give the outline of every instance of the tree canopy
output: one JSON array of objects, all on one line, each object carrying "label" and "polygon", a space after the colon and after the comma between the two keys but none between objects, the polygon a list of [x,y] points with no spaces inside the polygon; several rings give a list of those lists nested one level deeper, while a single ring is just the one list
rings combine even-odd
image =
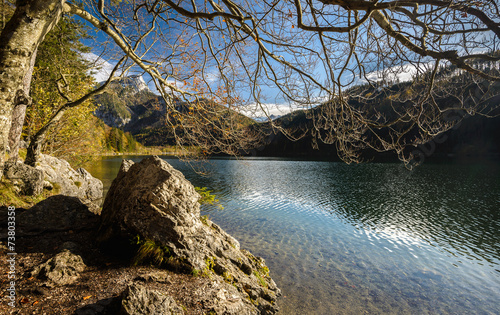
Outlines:
[{"label": "tree canopy", "polygon": [[[500,79],[498,72],[500,28],[500,13],[497,1],[490,0],[458,1],[425,0],[421,1],[355,0],[234,1],[230,0],[184,1],[180,0],[102,1],[29,0],[18,2],[16,12],[2,33],[0,72],[4,73],[0,81],[0,88],[8,94],[1,103],[0,116],[7,120],[25,70],[14,73],[13,69],[26,68],[27,61],[47,32],[56,24],[63,13],[79,17],[101,32],[100,40],[110,39],[104,50],[106,58],[124,59],[123,67],[148,75],[171,109],[167,113],[179,116],[172,128],[185,129],[182,133],[192,144],[209,148],[209,143],[218,143],[234,151],[240,138],[251,136],[234,128],[227,117],[223,124],[198,116],[195,129],[190,113],[175,106],[180,100],[194,102],[203,98],[234,108],[251,103],[258,105],[275,101],[308,108],[326,104],[313,117],[317,137],[325,142],[336,144],[342,158],[347,161],[357,161],[359,149],[369,147],[379,150],[394,150],[401,154],[406,146],[424,141],[452,127],[458,119],[448,119],[450,111],[472,113],[495,114],[491,101],[497,93],[494,88]],[[411,74],[413,81],[390,105],[390,113],[360,106],[358,101],[373,98],[386,91],[389,84]],[[367,83],[371,89],[369,93],[351,88],[358,83]],[[467,80],[452,79],[455,75],[444,76],[446,72],[458,74],[467,73]],[[437,105],[436,98],[452,98],[446,107]],[[12,34],[32,34],[22,43]],[[233,141],[231,145],[218,141],[221,133]],[[20,18],[29,14],[31,23]],[[201,142],[195,133],[204,134]],[[16,58],[17,65],[12,64],[12,56]],[[11,83],[4,82],[9,75]],[[218,111],[212,106],[208,111]]]}]

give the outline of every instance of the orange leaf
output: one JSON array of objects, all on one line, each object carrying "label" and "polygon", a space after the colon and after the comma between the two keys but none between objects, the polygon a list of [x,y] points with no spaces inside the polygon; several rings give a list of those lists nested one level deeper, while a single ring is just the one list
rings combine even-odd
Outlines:
[{"label": "orange leaf", "polygon": [[32,306],[39,304],[38,303],[40,302],[38,300],[34,302],[33,301]]},{"label": "orange leaf", "polygon": [[29,299],[26,297],[25,297],[21,299],[20,302],[20,303],[25,304],[29,302]]},{"label": "orange leaf", "polygon": [[93,296],[91,295],[83,297],[83,300],[86,300],[91,298]]}]

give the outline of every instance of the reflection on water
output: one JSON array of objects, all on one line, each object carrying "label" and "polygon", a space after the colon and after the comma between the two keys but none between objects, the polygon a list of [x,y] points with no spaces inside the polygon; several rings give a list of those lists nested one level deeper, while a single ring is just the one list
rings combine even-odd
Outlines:
[{"label": "reflection on water", "polygon": [[[361,314],[365,313],[412,314],[500,314],[500,171],[497,165],[470,166],[462,165],[424,165],[411,172],[396,164],[370,164],[349,166],[341,163],[274,160],[213,160],[206,166],[210,176],[199,176],[181,162],[169,158],[171,164],[182,171],[197,186],[207,186],[217,194],[225,208],[221,211],[209,208],[204,209],[216,223],[238,239],[243,247],[265,258],[278,285],[282,288],[284,295],[280,302],[283,314]],[[119,168],[120,159],[102,160],[100,171],[90,170],[94,175],[103,179],[109,184]]]}]

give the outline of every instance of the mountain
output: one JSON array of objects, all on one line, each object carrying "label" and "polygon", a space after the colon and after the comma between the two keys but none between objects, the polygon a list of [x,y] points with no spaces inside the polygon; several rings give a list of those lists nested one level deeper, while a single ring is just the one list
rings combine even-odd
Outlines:
[{"label": "mountain", "polygon": [[278,115],[272,114],[268,116],[270,117],[265,116],[253,117],[252,118],[253,120],[260,123],[264,123],[270,120],[273,121],[280,118],[284,116],[285,115]]},{"label": "mountain", "polygon": [[145,90],[149,92],[151,92],[145,81],[141,75],[132,75],[134,76],[130,76],[126,77],[119,81],[119,83],[122,87],[123,89],[130,90],[134,93],[138,93]]},{"label": "mountain", "polygon": [[[233,123],[242,128],[255,122],[253,120],[224,106],[208,100],[200,99],[196,104],[182,101],[175,100],[173,106],[168,109],[163,98],[153,93],[147,86],[141,76],[131,76],[111,83],[106,91],[94,99],[99,106],[93,113],[111,127],[118,128],[131,134],[142,144],[148,146],[176,145],[175,137],[194,132],[208,133],[223,129],[230,126],[223,126],[227,123]],[[203,131],[203,126],[208,121],[214,122],[214,129]],[[184,130],[179,127],[174,135],[172,125],[184,126]],[[184,116],[184,123],[180,123],[177,117],[179,113]],[[193,129],[186,123],[187,119],[192,123]],[[218,135],[211,135],[212,139]],[[221,125],[216,126],[219,120]]]},{"label": "mountain", "polygon": [[[446,109],[443,115],[445,122],[448,109],[451,116],[459,116],[465,118],[454,127],[421,145],[416,146],[407,146],[404,152],[413,153],[419,160],[428,159],[451,158],[500,158],[500,83],[495,83],[490,85],[488,90],[486,82],[474,84],[470,74],[461,73],[455,69],[442,69],[436,76],[436,84],[450,84],[444,87],[452,92],[452,96],[443,97],[435,99],[441,109]],[[335,143],[328,145],[316,139],[314,132],[319,133],[324,136],[328,134],[322,128],[314,125],[311,117],[327,117],[334,112],[326,103],[305,111],[297,111],[274,120],[273,123],[284,129],[287,134],[300,140],[294,141],[290,140],[282,131],[271,126],[270,122],[261,123],[251,128],[258,128],[268,135],[261,146],[247,150],[253,156],[270,156],[308,158],[339,160]],[[351,96],[349,102],[352,107],[370,111],[375,115],[374,109],[389,121],[396,119],[395,108],[402,112],[414,105],[410,102],[401,100],[399,96],[424,89],[417,84],[405,82],[384,86],[385,93],[379,93],[377,97],[364,97],[376,94],[381,87],[357,86],[348,91]],[[479,115],[471,116],[463,111],[459,113],[453,110],[456,102],[461,96],[468,101],[485,97],[484,105],[487,110],[494,110],[489,114],[494,118],[489,118]],[[399,157],[393,152],[379,153],[371,149],[361,149],[360,153],[364,160],[387,161],[396,161]],[[410,126],[402,140],[410,143],[419,135],[420,130],[415,126],[400,124],[392,126],[401,130],[406,130],[406,126]],[[463,84],[455,84],[459,81],[471,83],[466,89],[462,89]],[[367,133],[363,135],[368,141],[372,136]],[[498,69],[492,67],[493,74],[498,75]],[[388,136],[383,130],[377,132],[382,136]]]},{"label": "mountain", "polygon": [[[462,159],[473,158],[487,158],[500,159],[500,117],[489,118],[479,115],[474,116],[466,116],[461,123],[430,141],[416,147],[411,146],[407,149],[413,151],[420,155],[419,160],[436,160],[446,158]],[[266,129],[268,134],[264,145],[249,151],[252,156],[273,157],[280,157],[324,159],[336,161],[340,161],[335,144],[326,144],[318,140],[317,148],[313,148],[312,122],[307,111],[298,111],[280,118],[277,123],[294,136],[301,139],[295,141],[291,140],[280,131],[272,131],[267,123],[260,125],[260,128]],[[397,161],[398,157],[394,152],[379,153],[368,149],[362,152],[362,156],[365,160],[382,161]]]},{"label": "mountain", "polygon": [[[239,113],[213,101],[205,99],[201,99],[196,102],[184,102],[179,100],[174,103],[175,110],[167,111],[160,116],[155,115],[150,115],[136,121],[132,120],[129,124],[125,126],[125,130],[130,131],[142,145],[149,146],[177,145],[179,140],[183,145],[189,146],[201,147],[212,152],[219,152],[219,145],[225,144],[226,148],[230,146],[230,141],[226,131],[237,129],[238,130],[243,130],[256,122],[240,113]],[[175,134],[173,126],[175,126]]]},{"label": "mountain", "polygon": [[[94,99],[99,106],[94,113],[97,117],[104,121],[108,126],[122,129],[126,126],[132,123],[145,114],[148,109],[152,111],[158,110],[161,111],[161,104],[160,97],[153,93],[148,87],[142,76],[129,76],[111,83],[106,92],[99,95]],[[158,109],[152,104],[158,104]],[[165,107],[163,105],[163,113]],[[145,106],[149,107],[146,110]]]}]

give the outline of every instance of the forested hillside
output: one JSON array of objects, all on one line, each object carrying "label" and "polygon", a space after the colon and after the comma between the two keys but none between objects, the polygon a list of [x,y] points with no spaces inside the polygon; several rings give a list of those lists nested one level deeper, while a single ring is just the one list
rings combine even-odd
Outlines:
[{"label": "forested hillside", "polygon": [[[500,112],[498,111],[500,83],[486,90],[479,84],[471,84],[467,90],[455,89],[455,82],[472,82],[470,75],[456,69],[443,67],[436,75],[436,79],[447,85],[442,88],[452,92],[443,97],[434,100],[439,108],[444,109],[440,114],[444,123],[449,122],[451,127],[446,131],[430,137],[427,142],[412,145],[412,138],[419,136],[419,128],[410,126],[402,137],[401,142],[407,142],[404,152],[405,157],[412,154],[415,161],[420,162],[426,159],[479,157],[500,158]],[[336,143],[330,144],[326,136],[329,128],[335,128],[335,126],[325,126],[317,123],[319,117],[330,115],[327,103],[306,111],[297,111],[270,122],[259,124],[258,128],[268,134],[263,145],[248,151],[249,155],[313,158],[339,159]],[[387,121],[394,120],[415,104],[404,101],[406,96],[408,100],[422,88],[417,82],[379,82],[379,85],[370,85],[356,86],[347,91],[350,97],[349,102],[353,107],[369,111],[375,116],[383,117]],[[399,158],[395,152],[378,152],[371,147],[361,148],[361,160],[394,161]],[[479,113],[456,110],[455,104],[459,102],[476,102],[483,111]],[[499,75],[499,62],[485,62],[480,67],[493,75]],[[402,121],[396,128],[406,126]],[[387,135],[382,132],[378,134],[382,137]]]},{"label": "forested hillside", "polygon": [[[213,128],[199,132],[199,136],[210,137],[223,140],[224,136],[224,125],[228,117],[235,121],[238,126],[231,126],[241,130],[255,122],[249,118],[213,101],[202,99],[191,102],[175,100],[174,110],[168,110],[163,99],[146,88],[141,88],[143,80],[133,76],[113,82],[109,87],[106,92],[96,97],[97,108],[95,114],[107,125],[128,132],[133,135],[135,139],[145,146],[174,146],[179,144],[179,139],[184,137],[186,133],[202,129],[204,125],[197,122],[205,120],[215,122]],[[200,140],[200,145],[212,145],[199,139],[193,139],[195,143]],[[187,118],[180,117],[185,114]],[[191,145],[187,142],[182,144]]]}]

